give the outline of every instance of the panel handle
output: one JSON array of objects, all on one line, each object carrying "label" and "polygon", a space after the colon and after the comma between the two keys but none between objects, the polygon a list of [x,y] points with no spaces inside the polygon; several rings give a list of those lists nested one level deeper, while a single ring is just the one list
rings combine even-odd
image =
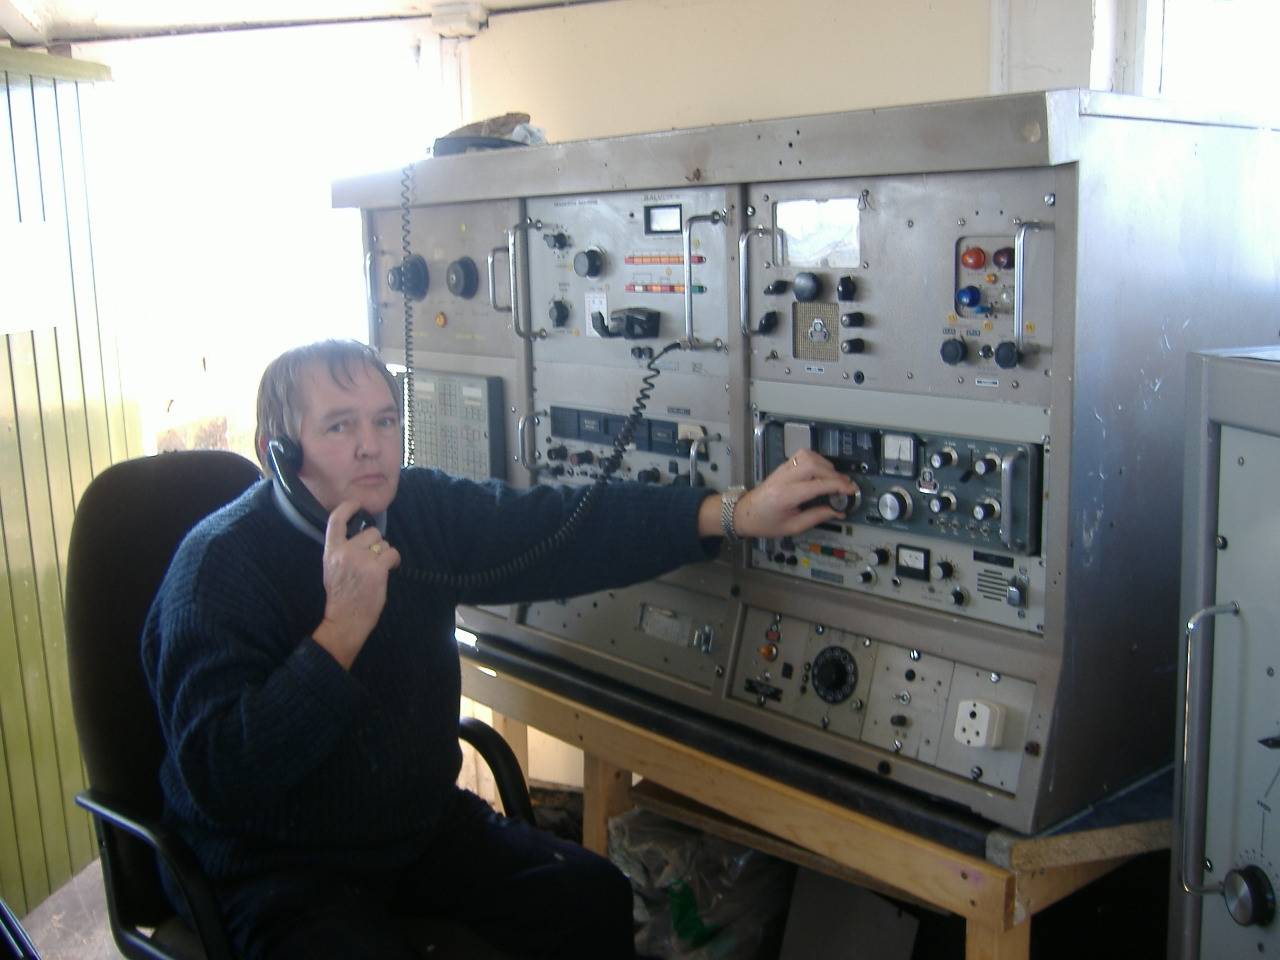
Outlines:
[{"label": "panel handle", "polygon": [[739,239],[739,269],[740,325],[743,335],[748,338],[754,334],[761,332],[759,328],[752,330],[749,323],[749,272],[747,252],[750,240],[777,234],[774,228],[757,225],[741,232]]}]

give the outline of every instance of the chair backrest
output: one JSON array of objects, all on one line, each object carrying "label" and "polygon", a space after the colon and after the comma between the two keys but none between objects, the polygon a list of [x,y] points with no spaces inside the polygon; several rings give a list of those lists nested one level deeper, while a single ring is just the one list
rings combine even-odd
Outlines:
[{"label": "chair backrest", "polygon": [[[88,486],[74,516],[67,566],[66,632],[73,711],[90,787],[126,803],[143,816],[158,817],[163,809],[158,774],[164,747],[160,728],[141,666],[140,635],[147,611],[180,541],[198,521],[231,500],[261,476],[256,466],[242,456],[224,451],[195,451],[164,454],[121,462],[106,469]],[[161,890],[152,852],[132,839],[122,851],[120,870],[128,878],[127,891],[116,890],[120,905],[136,917],[158,919],[172,912]]]}]

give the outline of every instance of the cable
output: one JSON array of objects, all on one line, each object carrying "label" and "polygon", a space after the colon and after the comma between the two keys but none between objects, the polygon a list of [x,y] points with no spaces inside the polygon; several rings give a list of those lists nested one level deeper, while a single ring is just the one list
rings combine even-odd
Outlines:
[{"label": "cable", "polygon": [[[416,400],[413,351],[413,311],[409,286],[406,282],[402,287],[404,310],[404,350],[406,367],[405,388],[405,463],[411,466],[415,463],[416,444],[415,413]],[[410,241],[410,202],[413,172],[413,163],[405,165],[401,173],[400,207],[402,264],[406,269],[412,256]]]}]

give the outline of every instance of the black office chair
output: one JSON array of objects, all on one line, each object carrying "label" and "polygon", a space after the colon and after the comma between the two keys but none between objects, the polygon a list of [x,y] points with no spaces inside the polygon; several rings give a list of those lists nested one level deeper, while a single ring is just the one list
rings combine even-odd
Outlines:
[{"label": "black office chair", "polygon": [[[192,451],[135,459],[111,466],[91,482],[79,504],[73,524],[67,567],[66,628],[73,709],[90,787],[75,798],[93,817],[102,865],[111,930],[121,953],[131,960],[232,960],[233,954],[207,880],[188,846],[161,825],[162,799],[158,774],[164,751],[161,730],[141,667],[140,636],[146,613],[179,542],[198,521],[241,493],[261,476],[254,464],[239,455],[218,451]],[[491,767],[506,815],[533,822],[532,806],[521,769],[508,745],[491,727],[469,717],[460,722],[459,737],[472,744]],[[421,935],[433,958],[448,954],[451,941],[467,957],[480,955],[466,933],[446,923],[426,921]],[[185,890],[195,930],[174,913],[160,884],[156,855],[162,857]]]},{"label": "black office chair", "polygon": [[0,898],[0,960],[40,960],[39,954],[22,925],[4,900]]}]

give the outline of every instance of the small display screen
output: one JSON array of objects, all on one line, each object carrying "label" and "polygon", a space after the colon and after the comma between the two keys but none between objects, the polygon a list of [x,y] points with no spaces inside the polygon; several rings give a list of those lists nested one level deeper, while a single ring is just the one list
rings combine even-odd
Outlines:
[{"label": "small display screen", "polygon": [[913,436],[900,434],[884,433],[882,443],[882,469],[885,474],[908,477],[915,476],[916,441]]},{"label": "small display screen", "polygon": [[781,264],[794,267],[861,268],[859,224],[860,220],[859,200],[855,198],[831,198],[824,200],[805,199],[775,202],[773,210],[776,244],[775,253]]},{"label": "small display screen", "polygon": [[680,234],[682,230],[682,209],[680,204],[672,205],[645,206],[645,233],[650,234]]},{"label": "small display screen", "polygon": [[896,574],[901,577],[919,580],[929,580],[929,569],[930,553],[928,549],[911,547],[906,545],[898,545],[896,551]]}]

